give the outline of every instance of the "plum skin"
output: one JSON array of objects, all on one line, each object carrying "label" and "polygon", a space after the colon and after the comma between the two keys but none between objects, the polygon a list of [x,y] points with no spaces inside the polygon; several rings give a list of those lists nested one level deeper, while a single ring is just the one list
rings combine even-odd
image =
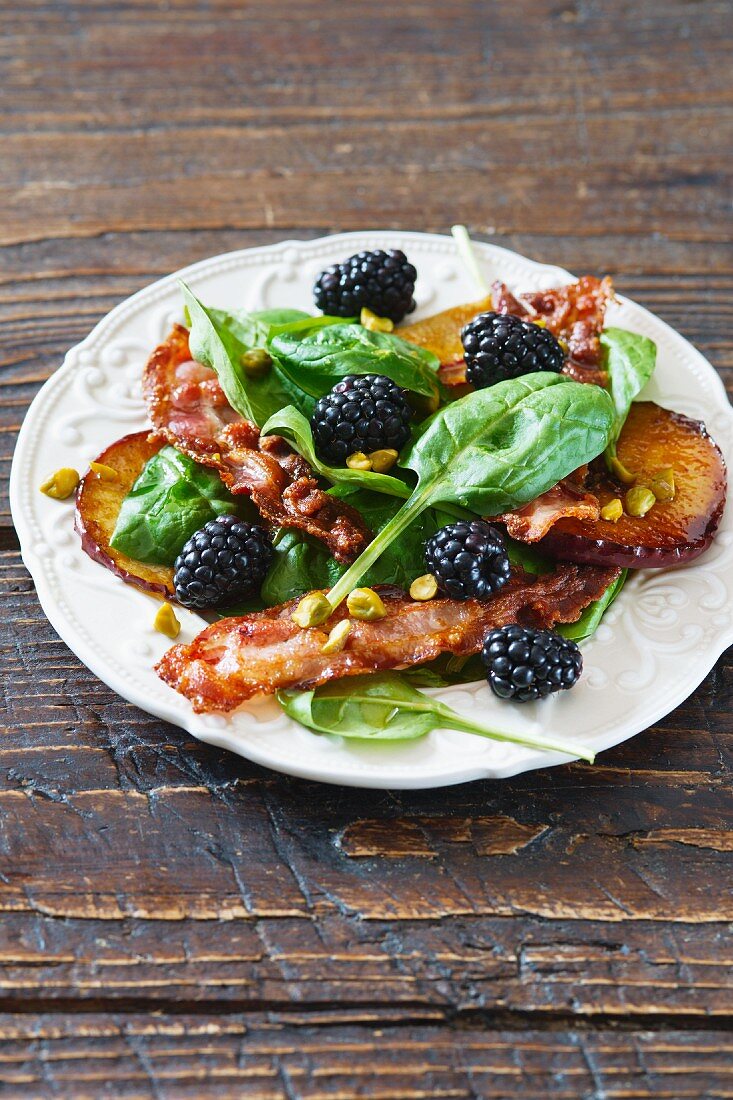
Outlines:
[{"label": "plum skin", "polygon": [[154,595],[168,599],[174,596],[172,569],[168,571],[171,579],[157,579],[166,575],[166,570],[139,563],[110,547],[110,542],[122,501],[149,458],[163,446],[163,441],[152,440],[150,430],[125,435],[106,448],[95,460],[120,472],[119,482],[101,483],[91,471],[85,474],[77,488],[74,527],[81,540],[82,549],[91,559],[105,567],[122,580]]},{"label": "plum skin", "polygon": [[553,558],[578,564],[618,566],[622,568],[638,569],[653,568],[672,568],[689,563],[707,550],[713,541],[723,509],[722,504],[717,515],[712,519],[710,530],[703,538],[687,544],[664,548],[643,546],[622,546],[609,539],[590,539],[586,537],[559,532],[549,534],[536,545]]},{"label": "plum skin", "polygon": [[[725,506],[727,485],[726,465],[719,448],[709,435],[703,423],[649,402],[638,402],[633,405],[618,444],[618,457],[626,467],[643,475],[665,465],[675,466],[679,482],[678,494],[673,501],[661,504],[641,519],[624,516],[618,525],[603,520],[591,521],[560,520],[537,546],[553,557],[582,564],[615,565],[626,568],[673,568],[690,562],[707,550],[715,535]],[[624,491],[603,469],[595,489],[603,505],[613,496],[622,496]],[[596,476],[601,461],[596,461]]]}]

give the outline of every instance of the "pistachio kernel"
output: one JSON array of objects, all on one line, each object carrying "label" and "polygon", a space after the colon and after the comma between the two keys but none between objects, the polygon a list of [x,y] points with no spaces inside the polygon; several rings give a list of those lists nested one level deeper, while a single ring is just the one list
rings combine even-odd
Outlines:
[{"label": "pistachio kernel", "polygon": [[321,648],[322,653],[328,655],[342,651],[345,647],[352,625],[350,619],[343,619],[333,627],[329,634],[328,639]]},{"label": "pistachio kernel", "polygon": [[391,319],[379,316],[368,308],[364,307],[361,309],[360,320],[361,325],[371,331],[380,332],[392,332],[394,328],[394,323]]},{"label": "pistachio kernel", "polygon": [[394,466],[399,456],[398,451],[392,448],[384,448],[370,453],[368,457],[371,462],[371,469],[379,473],[386,473]]},{"label": "pistachio kernel", "polygon": [[384,618],[387,613],[385,606],[378,594],[370,588],[357,588],[352,591],[347,598],[347,607],[352,617],[359,620],[374,621]]},{"label": "pistachio kernel", "polygon": [[180,632],[181,626],[170,604],[164,602],[159,609],[156,614],[153,625],[156,630],[171,639],[175,639]]},{"label": "pistachio kernel", "polygon": [[294,622],[304,629],[310,627],[320,625],[326,621],[334,610],[325,595],[321,592],[315,592],[302,597],[291,617]]},{"label": "pistachio kernel", "polygon": [[253,378],[262,377],[268,373],[272,365],[272,358],[264,348],[253,348],[241,354],[240,361],[245,372],[248,376]]},{"label": "pistachio kernel", "polygon": [[437,580],[433,574],[429,573],[415,579],[410,586],[409,593],[412,599],[418,601],[424,601],[431,600],[437,593],[438,589]]},{"label": "pistachio kernel", "polygon": [[626,510],[628,514],[634,517],[642,517],[646,515],[656,502],[656,497],[652,490],[644,486],[637,485],[627,491],[625,499]]},{"label": "pistachio kernel", "polygon": [[636,480],[636,475],[627,469],[624,465],[615,455],[609,462],[610,471],[616,477],[618,481],[625,485],[632,486]]},{"label": "pistachio kernel", "polygon": [[90,469],[100,481],[111,482],[118,480],[118,473],[111,467],[102,463],[93,461],[89,463]]},{"label": "pistachio kernel", "polygon": [[619,521],[623,514],[623,506],[622,501],[618,498],[614,498],[601,508],[600,513],[601,518],[606,521],[615,523]]},{"label": "pistachio kernel", "polygon": [[58,499],[66,499],[74,493],[79,483],[79,476],[76,470],[72,468],[60,468],[40,485],[40,491],[51,498]]},{"label": "pistachio kernel", "polygon": [[663,502],[668,502],[674,500],[676,492],[675,475],[672,467],[659,470],[649,479],[649,486],[658,501]]},{"label": "pistachio kernel", "polygon": [[347,457],[346,462],[347,467],[353,470],[358,470],[367,471],[372,469],[372,462],[371,457],[362,452],[355,452]]}]

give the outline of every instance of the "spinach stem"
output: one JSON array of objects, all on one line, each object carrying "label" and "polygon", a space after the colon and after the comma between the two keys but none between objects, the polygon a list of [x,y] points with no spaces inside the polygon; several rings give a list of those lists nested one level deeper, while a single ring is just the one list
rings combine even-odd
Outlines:
[{"label": "spinach stem", "polygon": [[382,697],[373,693],[363,695],[351,692],[348,701],[370,705],[381,704],[393,707],[395,711],[403,710],[434,715],[445,727],[499,741],[517,744],[546,751],[558,751],[570,756],[582,759],[592,764],[595,758],[594,752],[585,746],[569,742],[563,739],[545,738],[540,735],[499,732],[480,723],[464,718],[451,708],[435,699],[426,696],[423,700],[410,700],[398,699],[386,694]]},{"label": "spinach stem", "polygon": [[384,551],[413,521],[430,503],[431,494],[429,489],[420,491],[416,490],[412,495],[346,571],[327,595],[328,601],[335,609],[342,601],[357,585],[365,573]]},{"label": "spinach stem", "polygon": [[585,746],[569,742],[563,739],[545,738],[540,735],[498,732],[472,720],[463,718],[450,708],[434,701],[434,712],[445,720],[446,726],[461,731],[471,733],[497,740],[549,751],[558,751],[593,763],[595,756],[594,752]]},{"label": "spinach stem", "polygon": [[475,283],[480,293],[486,296],[490,293],[490,288],[478,264],[469,234],[464,225],[454,225],[451,229],[451,233],[456,243],[460,257]]}]

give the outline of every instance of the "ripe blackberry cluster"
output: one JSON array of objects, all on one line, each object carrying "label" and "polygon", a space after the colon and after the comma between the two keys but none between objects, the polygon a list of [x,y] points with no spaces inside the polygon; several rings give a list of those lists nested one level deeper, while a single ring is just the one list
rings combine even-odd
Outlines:
[{"label": "ripe blackberry cluster", "polygon": [[371,453],[381,449],[400,450],[410,438],[410,422],[412,411],[404,391],[385,375],[347,376],[334,386],[330,392],[319,399],[311,419],[311,425],[317,452],[322,460],[333,465],[344,465],[348,457],[357,452]]},{"label": "ripe blackberry cluster", "polygon": [[581,653],[576,643],[552,631],[530,629],[517,625],[509,625],[490,631],[484,642],[482,658],[487,670],[487,679],[494,693],[501,698],[524,702],[537,700],[555,692],[572,688],[580,677],[583,663]]},{"label": "ripe blackberry cluster", "polygon": [[425,558],[428,571],[434,575],[440,588],[450,597],[460,600],[471,598],[487,601],[506,583],[510,575],[510,565],[503,537],[499,529],[482,520],[456,522],[443,527],[427,540],[425,547]]},{"label": "ripe blackberry cluster", "polygon": [[188,608],[202,610],[250,595],[259,590],[272,561],[273,551],[269,533],[260,526],[243,521],[232,515],[223,515],[209,522],[186,542],[174,564],[174,587],[177,601]]},{"label": "ripe blackberry cluster", "polygon": [[396,324],[415,309],[414,292],[416,270],[401,250],[385,250],[359,252],[340,264],[334,264],[320,274],[314,286],[315,304],[324,314],[345,317],[359,316],[362,308],[366,307],[379,316],[389,318]]},{"label": "ripe blackberry cluster", "polygon": [[478,388],[485,388],[501,381],[540,371],[561,372],[566,357],[559,343],[549,330],[512,315],[492,311],[479,314],[461,330],[467,380]]}]

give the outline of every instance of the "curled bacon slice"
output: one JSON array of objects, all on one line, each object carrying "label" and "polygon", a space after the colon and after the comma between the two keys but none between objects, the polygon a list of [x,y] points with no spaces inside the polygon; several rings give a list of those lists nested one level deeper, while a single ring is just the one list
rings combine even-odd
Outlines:
[{"label": "curled bacon slice", "polygon": [[598,598],[618,575],[619,569],[560,565],[554,572],[533,578],[518,569],[498,596],[487,602],[440,599],[415,603],[397,588],[379,589],[388,614],[378,622],[354,621],[344,650],[327,656],[321,651],[331,628],[347,614],[342,604],[322,627],[301,629],[290,618],[298,599],[261,612],[222,620],[204,630],[190,644],[173,646],[156,666],[157,673],[167,684],[188,698],[197,712],[229,711],[257,694],[288,688],[310,688],[332,679],[367,672],[405,667],[426,662],[445,652],[468,656],[479,651],[488,629],[516,622],[545,629],[558,622],[574,622],[589,603]]},{"label": "curled bacon slice", "polygon": [[552,333],[567,344],[569,358],[564,372],[579,381],[605,385],[607,380],[605,372],[600,369],[602,350],[599,338],[603,327],[607,305],[613,298],[613,286],[609,276],[600,280],[592,276],[583,276],[574,283],[547,290],[513,295],[504,283],[496,282],[493,287],[493,303],[496,311],[514,314],[533,322],[541,320]]},{"label": "curled bacon slice", "polygon": [[609,277],[600,280],[592,276],[583,276],[572,284],[543,291],[513,294],[504,283],[494,282],[491,299],[450,309],[400,330],[401,336],[434,352],[441,359],[440,378],[444,385],[455,386],[466,384],[465,369],[460,340],[460,328],[479,312],[490,309],[515,315],[535,323],[541,321],[555,336],[567,343],[569,356],[563,372],[578,381],[606,386],[607,374],[600,367],[602,351],[599,339],[604,323],[607,304],[613,297],[613,286]]},{"label": "curled bacon slice", "polygon": [[261,437],[258,428],[242,418],[228,403],[214,371],[191,359],[186,328],[176,324],[167,340],[153,352],[144,370],[143,387],[149,414],[157,434],[200,463],[218,469],[223,480],[233,493],[249,495],[264,518],[272,525],[297,529],[322,541],[336,559],[342,562],[351,562],[371,540],[371,533],[356,509],[321,490],[310,466],[279,437]]},{"label": "curled bacon slice", "polygon": [[564,518],[577,518],[596,522],[600,517],[600,508],[598,497],[575,486],[569,479],[565,479],[530,503],[513,512],[507,513],[497,518],[506,525],[507,532],[512,538],[529,543],[536,542],[545,536],[556,522]]}]

